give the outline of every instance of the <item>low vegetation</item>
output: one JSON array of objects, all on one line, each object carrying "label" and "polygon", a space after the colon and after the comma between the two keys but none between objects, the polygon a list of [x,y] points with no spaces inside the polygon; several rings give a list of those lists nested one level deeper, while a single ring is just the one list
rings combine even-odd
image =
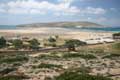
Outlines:
[{"label": "low vegetation", "polygon": [[69,51],[75,51],[76,50],[75,47],[82,45],[86,45],[86,43],[79,40],[73,39],[69,40],[67,40],[64,45],[65,46],[67,47]]},{"label": "low vegetation", "polygon": [[57,41],[56,40],[56,39],[52,37],[50,37],[49,36],[48,41],[52,43]]},{"label": "low vegetation", "polygon": [[[7,40],[3,37],[1,37],[0,40],[0,48],[7,48],[11,49],[11,48],[8,47],[12,47],[12,49],[16,49],[16,50],[25,49],[31,49],[36,50],[40,48],[40,46],[39,48],[40,43],[37,39],[33,39],[26,41],[25,41],[21,39],[12,39],[14,40],[10,39],[12,40]],[[26,43],[28,44],[23,44]]]},{"label": "low vegetation", "polygon": [[16,39],[12,41],[12,43],[15,49],[19,49],[23,48],[23,42],[21,40],[17,39]]},{"label": "low vegetation", "polygon": [[[18,73],[27,74],[27,76],[29,76],[30,79],[39,78],[35,80],[39,80],[41,77],[45,77],[45,79],[43,80],[112,80],[111,75],[110,78],[103,76],[109,76],[110,72],[107,71],[104,73],[99,72],[104,69],[108,70],[111,65],[107,65],[106,61],[107,62],[109,62],[112,64],[118,63],[118,64],[114,66],[113,65],[111,69],[117,69],[115,68],[119,67],[119,60],[120,56],[119,52],[111,52],[114,50],[119,51],[120,49],[120,43],[118,42],[114,44],[113,42],[112,46],[110,43],[110,47],[104,45],[104,47],[102,46],[95,45],[99,47],[89,46],[83,46],[87,44],[85,43],[74,39],[70,40],[66,40],[64,44],[62,44],[62,47],[67,47],[68,50],[64,51],[65,50],[61,51],[45,52],[44,53],[40,52],[37,54],[30,54],[30,56],[26,55],[28,53],[23,53],[19,51],[20,52],[19,54],[17,50],[23,50],[21,49],[27,50],[25,49],[32,50],[36,50],[35,53],[41,46],[41,42],[40,41],[36,39],[32,39],[28,41],[24,41],[17,39],[11,41],[8,43],[12,43],[7,46],[6,41],[2,36],[0,39],[0,48],[4,49],[3,50],[9,46],[14,46],[16,50],[16,54],[7,55],[1,54],[0,55],[0,80],[28,80],[26,79],[27,77],[26,76],[22,75],[17,75],[17,72]],[[48,44],[50,44],[50,46],[54,47],[58,46],[57,42],[59,37],[57,36],[53,37],[50,37],[49,40],[47,39]],[[24,47],[26,47],[25,42],[27,42],[27,48]],[[98,70],[98,74],[95,73],[94,70],[97,72]],[[13,75],[13,73],[16,74],[16,75]],[[106,67],[104,66],[105,64],[106,66]],[[95,75],[90,75],[93,74]],[[82,44],[82,48],[81,46]],[[79,47],[79,51],[78,49]]]},{"label": "low vegetation", "polygon": [[120,42],[116,42],[118,43],[113,44],[113,49],[119,50],[120,52]]},{"label": "low vegetation", "polygon": [[0,70],[0,74],[2,75],[7,74],[11,72],[16,70],[16,68],[5,68],[7,69]]},{"label": "low vegetation", "polygon": [[5,63],[12,63],[19,62],[28,61],[28,57],[24,55],[19,55],[15,56],[11,56],[13,57],[9,56],[4,56],[4,57],[0,59],[0,64]]},{"label": "low vegetation", "polygon": [[62,66],[61,65],[49,64],[42,63],[36,66],[31,66],[34,68],[61,68]]},{"label": "low vegetation", "polygon": [[97,75],[98,76],[92,75],[90,75],[86,73],[81,73],[81,72],[77,70],[77,71],[73,69],[73,71],[69,70],[71,71],[67,71],[62,74],[54,79],[57,80],[112,80],[112,79],[105,77]]},{"label": "low vegetation", "polygon": [[114,39],[120,39],[120,32],[116,33],[114,33],[113,36]]},{"label": "low vegetation", "polygon": [[0,37],[0,48],[6,47],[6,41],[4,37]]},{"label": "low vegetation", "polygon": [[56,55],[49,55],[43,54],[35,58],[42,59],[59,59],[60,57]]},{"label": "low vegetation", "polygon": [[110,54],[103,57],[104,58],[110,58],[108,59],[116,58],[120,57],[120,54],[112,53],[114,54]]},{"label": "low vegetation", "polygon": [[37,39],[33,39],[29,41],[30,47],[32,49],[37,49],[35,50],[39,49],[39,45],[40,45],[39,41]]},{"label": "low vegetation", "polygon": [[0,80],[22,80],[27,79],[27,77],[22,75],[10,75],[8,76],[0,76]]},{"label": "low vegetation", "polygon": [[92,54],[86,54],[74,53],[66,53],[68,54],[63,54],[63,58],[77,58],[90,59],[95,59],[97,57]]}]

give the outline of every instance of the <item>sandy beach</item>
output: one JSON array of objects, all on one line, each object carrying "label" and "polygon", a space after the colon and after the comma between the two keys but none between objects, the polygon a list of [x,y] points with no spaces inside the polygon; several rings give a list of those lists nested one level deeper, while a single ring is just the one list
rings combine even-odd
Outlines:
[{"label": "sandy beach", "polygon": [[45,28],[47,27],[43,28],[43,27],[41,28],[28,28],[20,29],[6,30],[0,30],[0,36],[5,36],[6,38],[10,38],[18,36],[23,37],[39,38],[45,38],[50,36],[59,35],[61,37],[65,38],[80,39],[82,40],[83,39],[100,38],[98,37],[110,37],[112,36],[112,32],[102,32],[98,31],[100,32],[90,31],[81,31],[68,29],[62,28]]}]

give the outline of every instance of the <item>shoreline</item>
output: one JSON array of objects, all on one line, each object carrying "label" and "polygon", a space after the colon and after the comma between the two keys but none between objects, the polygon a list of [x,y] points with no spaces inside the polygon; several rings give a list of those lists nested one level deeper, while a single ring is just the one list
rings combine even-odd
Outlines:
[{"label": "shoreline", "polygon": [[7,30],[0,30],[0,36],[10,37],[8,38],[16,37],[18,35],[22,37],[26,37],[39,38],[45,38],[51,36],[59,35],[59,36],[64,38],[79,39],[88,39],[92,38],[105,37],[111,37],[114,32],[110,32],[96,31],[84,31],[80,30],[82,31],[74,30],[67,29],[61,28],[45,28],[47,27],[43,28],[43,27],[41,28],[30,28],[20,29],[16,29],[12,30],[14,29],[10,30],[9,29]]}]

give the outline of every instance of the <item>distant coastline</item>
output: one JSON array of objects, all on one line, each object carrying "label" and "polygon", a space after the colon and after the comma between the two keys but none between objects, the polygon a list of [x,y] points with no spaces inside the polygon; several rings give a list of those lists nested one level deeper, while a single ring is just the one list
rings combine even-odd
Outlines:
[{"label": "distant coastline", "polygon": [[[120,32],[120,27],[112,26],[114,27],[100,27],[102,28],[98,27],[35,27],[35,29],[38,28],[52,28],[50,29],[57,28],[61,28],[70,30],[81,31],[87,31],[85,32],[89,31],[87,32],[91,31],[89,32],[93,31],[106,32]],[[0,25],[0,30],[17,30],[21,29],[19,30],[24,29],[28,29],[33,28],[34,30],[34,27],[19,27],[15,25]]]}]

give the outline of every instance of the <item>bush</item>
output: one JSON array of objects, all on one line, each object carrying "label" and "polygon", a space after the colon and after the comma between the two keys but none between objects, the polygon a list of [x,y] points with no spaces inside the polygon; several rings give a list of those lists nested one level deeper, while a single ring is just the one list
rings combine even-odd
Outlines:
[{"label": "bush", "polygon": [[120,39],[120,32],[118,33],[114,33],[113,36],[114,39]]},{"label": "bush", "polygon": [[54,80],[50,77],[45,77],[45,79],[43,80]]},{"label": "bush", "polygon": [[30,48],[33,49],[39,49],[39,45],[40,45],[39,41],[37,39],[33,39],[29,41],[30,44]]},{"label": "bush", "polygon": [[6,41],[4,37],[1,37],[0,40],[0,48],[2,48],[6,46]]},{"label": "bush", "polygon": [[65,46],[67,47],[69,51],[75,51],[75,47],[82,45],[85,45],[86,43],[79,40],[73,39],[71,40],[67,40],[64,45]]},{"label": "bush", "polygon": [[47,40],[50,42],[56,42],[56,39],[52,37],[51,37]]},{"label": "bush", "polygon": [[117,50],[120,50],[120,42],[113,44],[113,48]]},{"label": "bush", "polygon": [[15,48],[15,49],[19,49],[23,48],[23,42],[21,40],[17,39],[15,40],[13,40],[12,43]]},{"label": "bush", "polygon": [[53,47],[57,47],[57,45],[55,43],[51,45]]}]

